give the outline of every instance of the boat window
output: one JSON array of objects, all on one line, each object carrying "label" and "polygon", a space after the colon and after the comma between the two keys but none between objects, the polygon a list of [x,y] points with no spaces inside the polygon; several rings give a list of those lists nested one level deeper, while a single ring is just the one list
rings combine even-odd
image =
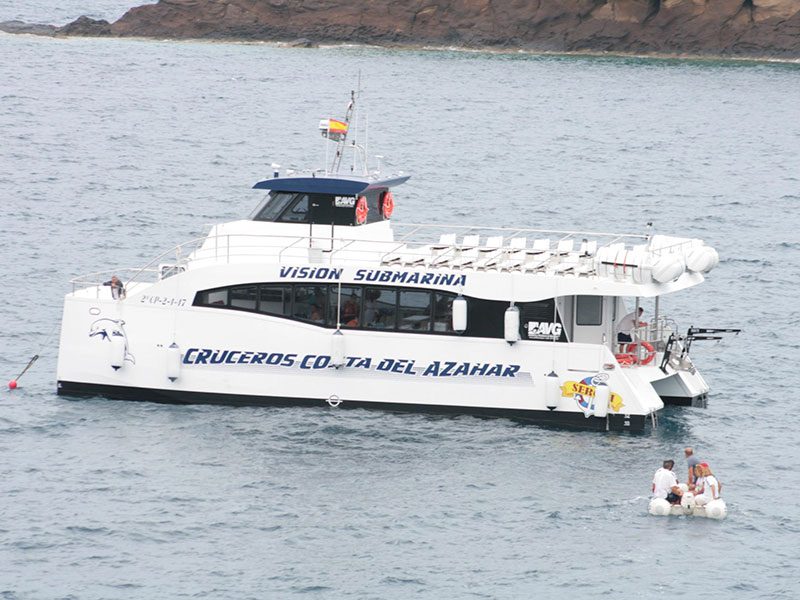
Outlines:
[{"label": "boat window", "polygon": [[299,286],[294,286],[293,305],[292,313],[293,317],[319,324],[325,324],[325,315],[327,294],[324,286]]},{"label": "boat window", "polygon": [[[337,310],[341,304],[340,325],[344,328],[358,328],[376,331],[400,331],[404,332],[455,335],[452,326],[452,302],[457,297],[454,293],[385,286],[341,285],[341,303],[337,284],[310,285],[305,283],[276,283],[240,285],[196,292],[194,306],[230,308],[297,320],[334,329],[337,324]],[[553,298],[539,301],[516,303],[520,310],[521,324],[520,333],[522,340],[567,341],[566,333]],[[468,329],[461,334],[467,337],[504,338],[504,314],[509,305],[506,301],[488,300],[468,297]]]},{"label": "boat window", "polygon": [[258,311],[262,313],[285,316],[291,316],[291,285],[261,285],[259,288],[259,298]]},{"label": "boat window", "polygon": [[280,214],[284,211],[296,195],[295,193],[287,192],[272,192],[268,201],[264,207],[257,213],[253,219],[255,221],[275,221]]},{"label": "boat window", "polygon": [[575,319],[576,325],[583,326],[597,326],[602,325],[602,316],[603,296],[577,296],[576,301],[576,314]]},{"label": "boat window", "polygon": [[500,338],[504,337],[504,321],[505,311],[508,306],[508,302],[496,301],[474,298],[467,298],[467,312],[468,316],[467,320],[468,326],[464,335],[472,337]]},{"label": "boat window", "polygon": [[[341,305],[339,322],[342,327],[351,328],[359,327],[362,299],[362,288],[359,286],[350,286],[342,285],[340,300]],[[336,325],[337,321],[337,303],[339,291],[338,286],[332,285],[329,289],[331,300],[329,304],[328,320],[330,324]]]},{"label": "boat window", "polygon": [[195,304],[210,306],[227,306],[228,302],[228,289],[218,289],[214,290],[210,290],[199,293],[198,298],[195,302]]},{"label": "boat window", "polygon": [[452,332],[452,306],[453,300],[456,296],[453,294],[438,292],[434,292],[434,305],[433,328],[433,332]]},{"label": "boat window", "polygon": [[397,291],[394,289],[380,288],[366,288],[364,296],[364,306],[362,316],[362,321],[363,327],[370,329],[393,329],[396,327],[397,303]]},{"label": "boat window", "polygon": [[403,330],[430,331],[431,319],[431,293],[426,291],[399,291],[398,329]]},{"label": "boat window", "polygon": [[303,223],[308,222],[309,206],[309,199],[308,195],[304,194],[296,197],[295,201],[291,204],[289,208],[285,209],[281,215],[279,221],[284,222]]},{"label": "boat window", "polygon": [[235,308],[239,308],[247,310],[255,310],[257,301],[257,285],[252,285],[250,286],[235,287],[230,289],[229,298],[229,306]]}]

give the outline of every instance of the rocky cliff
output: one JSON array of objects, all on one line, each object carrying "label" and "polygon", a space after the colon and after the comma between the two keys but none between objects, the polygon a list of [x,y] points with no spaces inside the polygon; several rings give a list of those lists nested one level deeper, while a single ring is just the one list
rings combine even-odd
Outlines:
[{"label": "rocky cliff", "polygon": [[342,42],[393,45],[449,45],[467,47],[491,47],[574,52],[588,51],[800,58],[800,0],[361,0],[161,0],[157,3],[133,8],[114,24],[83,18],[58,30],[58,34],[132,36],[182,38],[217,38],[278,41],[306,38],[317,42]]}]

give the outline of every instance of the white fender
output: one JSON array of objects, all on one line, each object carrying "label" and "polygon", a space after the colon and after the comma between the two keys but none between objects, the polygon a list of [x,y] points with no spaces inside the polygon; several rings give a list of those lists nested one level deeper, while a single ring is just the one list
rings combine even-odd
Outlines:
[{"label": "white fender", "polygon": [[337,329],[332,335],[331,358],[331,363],[337,370],[345,365],[345,337],[340,330]]},{"label": "white fender", "polygon": [[727,514],[727,508],[724,499],[718,498],[705,505],[705,511],[706,517],[714,519],[724,519]]},{"label": "white fender", "polygon": [[546,407],[550,410],[554,410],[558,407],[561,396],[561,385],[559,376],[552,370],[545,378]]},{"label": "white fender", "polygon": [[607,416],[611,393],[608,385],[604,383],[599,383],[595,389],[595,394],[593,402],[593,414],[597,417],[604,418]]},{"label": "white fender", "polygon": [[460,295],[452,301],[452,318],[453,330],[457,332],[464,332],[467,328],[467,300]]},{"label": "white fender", "polygon": [[181,363],[181,354],[179,346],[174,341],[166,350],[166,373],[169,380],[175,382],[178,378],[180,373]]},{"label": "white fender", "polygon": [[118,370],[124,366],[125,358],[125,338],[120,335],[116,335],[112,334],[109,338],[110,342],[109,357],[109,364],[114,370]]},{"label": "white fender", "polygon": [[666,499],[662,498],[655,498],[650,501],[649,508],[649,514],[657,516],[666,516],[670,515],[671,509],[671,505]]},{"label": "white fender", "polygon": [[519,331],[520,325],[520,312],[518,306],[511,305],[506,310],[504,316],[504,337],[506,342],[513,344],[520,339]]}]

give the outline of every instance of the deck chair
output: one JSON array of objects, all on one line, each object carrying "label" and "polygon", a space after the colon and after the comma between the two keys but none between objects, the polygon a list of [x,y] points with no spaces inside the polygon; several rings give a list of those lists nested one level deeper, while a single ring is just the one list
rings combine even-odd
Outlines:
[{"label": "deck chair", "polygon": [[458,257],[450,263],[452,266],[458,268],[463,268],[473,266],[477,261],[479,257],[479,251],[480,235],[467,235],[463,237],[462,243],[459,249]]},{"label": "deck chair", "polygon": [[550,239],[535,239],[532,248],[528,249],[526,252],[527,255],[532,256],[548,253],[550,249]]},{"label": "deck chair", "polygon": [[559,240],[556,251],[556,256],[565,256],[573,252],[574,244],[574,239],[570,238]]},{"label": "deck chair", "polygon": [[486,244],[478,249],[479,255],[479,259],[475,265],[477,269],[487,269],[495,267],[501,262],[505,253],[503,246],[504,239],[503,236],[492,236],[487,239]]},{"label": "deck chair", "polygon": [[431,254],[429,264],[431,266],[437,266],[446,263],[454,257],[456,252],[455,244],[456,242],[456,233],[449,233],[447,234],[442,234],[438,244],[434,244],[430,246]]},{"label": "deck chair", "polygon": [[579,251],[580,257],[591,257],[595,255],[597,251],[597,241],[595,240],[587,241],[589,240],[583,240],[580,247]]},{"label": "deck chair", "polygon": [[515,270],[520,268],[524,263],[527,257],[526,252],[527,238],[523,237],[517,237],[509,240],[509,245],[505,252],[506,256],[500,266],[501,269],[506,270]]}]

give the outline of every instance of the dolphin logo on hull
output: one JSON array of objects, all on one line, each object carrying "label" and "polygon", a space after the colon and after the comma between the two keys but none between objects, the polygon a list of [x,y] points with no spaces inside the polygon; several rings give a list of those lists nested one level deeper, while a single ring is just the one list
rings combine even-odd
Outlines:
[{"label": "dolphin logo on hull", "polygon": [[111,337],[122,337],[124,344],[124,360],[129,362],[135,365],[135,357],[129,351],[127,336],[124,329],[124,320],[118,320],[107,318],[101,318],[94,321],[90,326],[89,337],[95,337],[99,336],[99,339],[111,342]]}]

